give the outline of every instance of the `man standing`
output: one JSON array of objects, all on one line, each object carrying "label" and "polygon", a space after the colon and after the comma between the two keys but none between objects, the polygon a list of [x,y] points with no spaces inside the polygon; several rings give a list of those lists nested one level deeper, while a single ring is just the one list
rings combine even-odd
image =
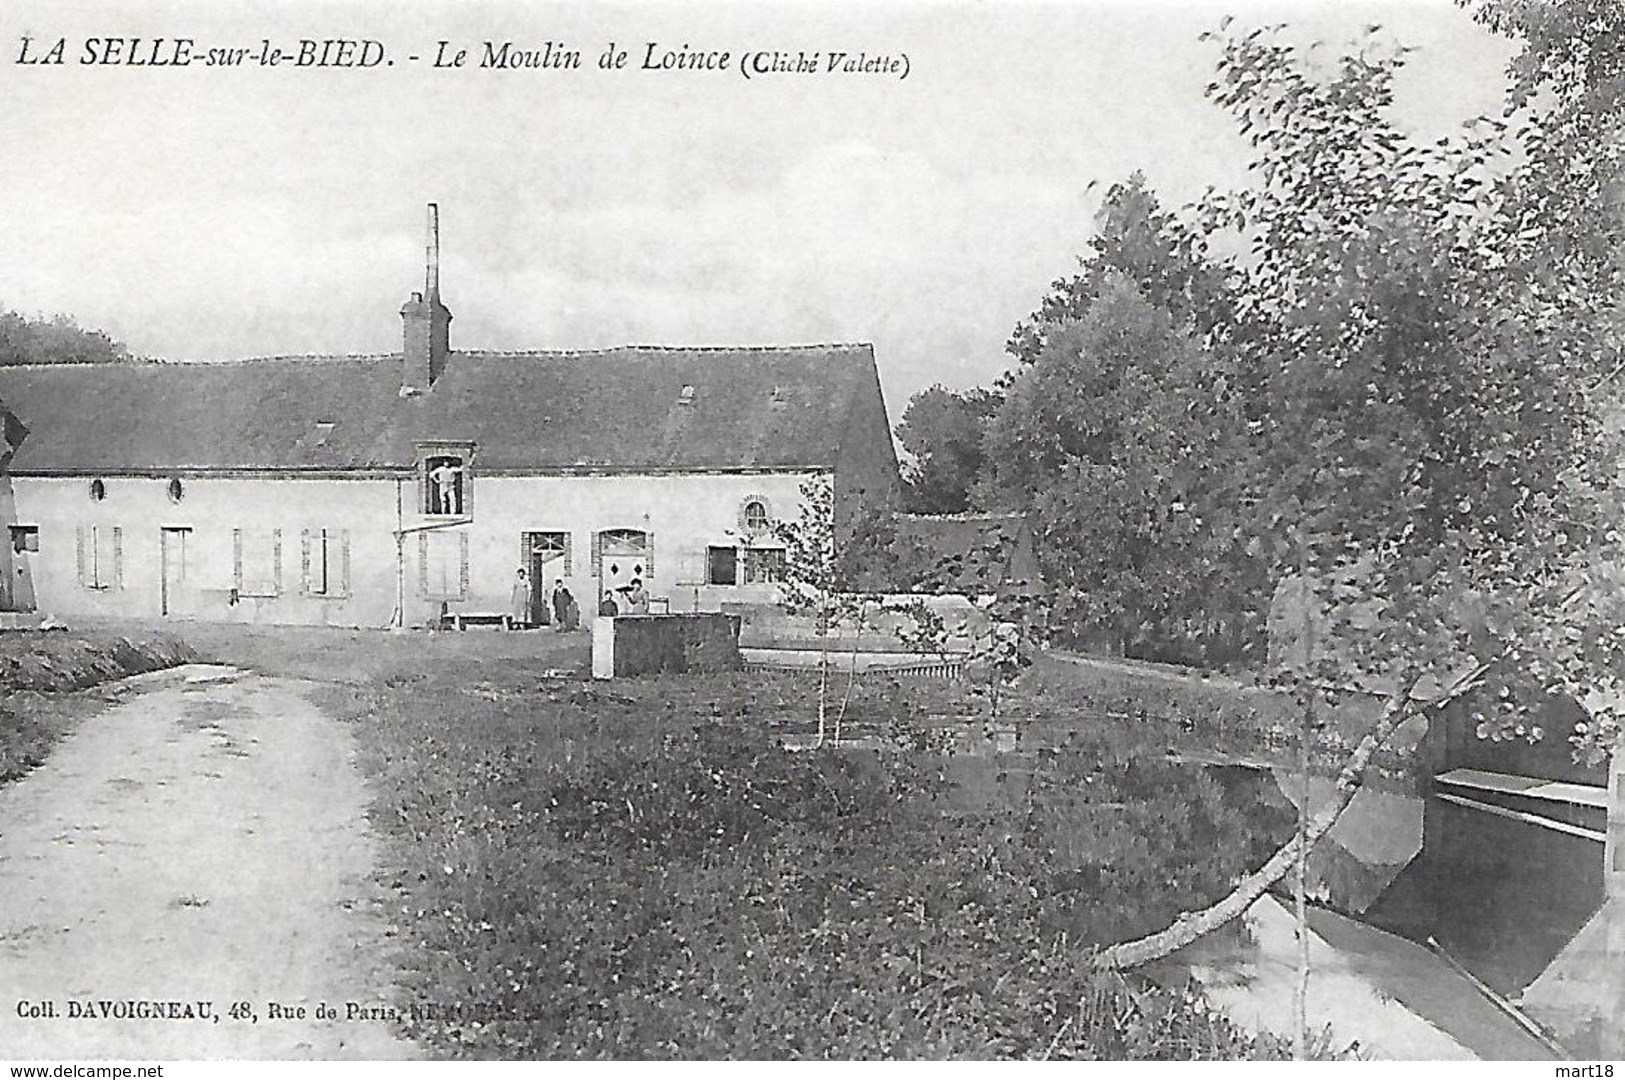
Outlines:
[{"label": "man standing", "polygon": [[446,459],[429,472],[429,479],[435,485],[436,503],[435,512],[454,515],[461,513],[458,482],[462,469],[450,459]]}]

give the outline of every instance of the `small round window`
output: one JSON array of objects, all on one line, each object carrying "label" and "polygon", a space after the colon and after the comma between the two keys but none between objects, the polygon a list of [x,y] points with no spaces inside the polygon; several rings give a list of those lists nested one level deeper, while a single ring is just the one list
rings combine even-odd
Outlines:
[{"label": "small round window", "polygon": [[106,496],[106,490],[104,481],[98,478],[91,481],[89,487],[89,496],[92,501],[98,502],[104,500]]},{"label": "small round window", "polygon": [[170,501],[178,503],[183,497],[184,492],[182,483],[179,478],[173,478],[168,481],[167,492]]}]

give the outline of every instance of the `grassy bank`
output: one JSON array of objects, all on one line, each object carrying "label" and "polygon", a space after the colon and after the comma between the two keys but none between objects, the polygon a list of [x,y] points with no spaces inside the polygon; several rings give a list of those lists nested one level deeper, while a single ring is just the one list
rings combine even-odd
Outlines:
[{"label": "grassy bank", "polygon": [[1221,893],[1291,826],[1256,806],[1236,806],[1204,772],[1164,761],[1165,731],[1151,723],[1090,720],[1040,751],[978,760],[993,786],[968,800],[928,718],[976,711],[957,689],[862,681],[849,707],[852,724],[889,749],[786,753],[771,732],[809,727],[814,706],[807,677],[762,674],[671,678],[598,685],[516,669],[498,679],[487,669],[476,693],[446,671],[364,688],[332,689],[353,721],[377,798],[372,818],[388,842],[393,907],[413,981],[403,992],[411,1034],[441,1054],[476,1057],[929,1057],[1226,1058],[1280,1055],[1280,1045],[1253,1040],[1207,1009],[1198,994],[1088,972],[1091,947],[1152,929]]},{"label": "grassy bank", "polygon": [[102,698],[77,692],[133,674],[157,670],[197,659],[191,648],[162,634],[133,639],[113,634],[52,631],[13,631],[0,634],[0,784],[17,778],[43,762],[53,745],[86,717],[107,706]]}]

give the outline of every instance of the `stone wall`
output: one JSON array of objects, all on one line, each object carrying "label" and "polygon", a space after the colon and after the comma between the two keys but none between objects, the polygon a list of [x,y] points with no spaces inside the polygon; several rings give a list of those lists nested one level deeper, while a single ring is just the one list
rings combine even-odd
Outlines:
[{"label": "stone wall", "polygon": [[730,670],[740,667],[739,637],[740,619],[731,615],[702,613],[695,614],[601,617],[593,622],[593,674],[595,678],[621,678],[659,672],[702,672]]}]

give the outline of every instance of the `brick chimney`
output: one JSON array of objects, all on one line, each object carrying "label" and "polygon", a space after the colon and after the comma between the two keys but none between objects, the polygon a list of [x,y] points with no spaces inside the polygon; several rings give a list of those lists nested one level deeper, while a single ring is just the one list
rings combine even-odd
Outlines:
[{"label": "brick chimney", "polygon": [[400,311],[403,321],[403,392],[424,391],[430,388],[444,369],[449,353],[449,327],[452,317],[439,296],[439,249],[437,204],[429,203],[427,210],[426,278],[424,293],[413,292]]}]

